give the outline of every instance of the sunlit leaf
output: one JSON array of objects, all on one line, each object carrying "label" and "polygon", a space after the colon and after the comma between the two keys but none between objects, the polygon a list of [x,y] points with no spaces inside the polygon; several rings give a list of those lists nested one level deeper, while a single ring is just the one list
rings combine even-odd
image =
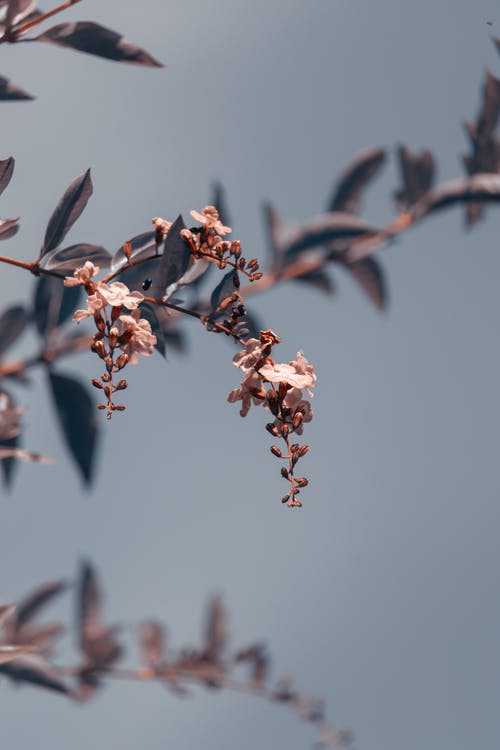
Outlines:
[{"label": "sunlit leaf", "polygon": [[62,249],[55,250],[43,257],[40,264],[45,270],[52,270],[69,275],[77,268],[83,266],[88,260],[101,269],[107,269],[111,262],[111,256],[106,249],[100,246],[84,243],[79,243]]}]

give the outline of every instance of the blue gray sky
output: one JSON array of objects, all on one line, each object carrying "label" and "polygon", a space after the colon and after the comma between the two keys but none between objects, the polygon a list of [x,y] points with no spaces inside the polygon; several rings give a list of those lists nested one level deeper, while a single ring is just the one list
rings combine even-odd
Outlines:
[{"label": "blue gray sky", "polygon": [[[81,556],[90,556],[102,573],[109,615],[128,629],[145,614],[167,621],[174,644],[196,643],[208,595],[222,593],[228,604],[236,644],[265,639],[272,654],[275,677],[292,673],[301,689],[324,695],[333,724],[352,727],[360,750],[495,747],[500,743],[500,605],[498,593],[500,506],[500,382],[498,209],[490,208],[486,220],[467,233],[458,209],[428,220],[381,255],[390,285],[390,310],[378,315],[346,275],[336,272],[338,294],[331,300],[296,285],[285,285],[254,300],[262,320],[282,336],[282,360],[291,359],[300,347],[317,368],[315,416],[306,433],[311,449],[303,465],[311,481],[302,512],[281,507],[282,482],[259,411],[243,420],[224,397],[239,382],[229,343],[188,322],[190,350],[186,357],[152,358],[128,373],[127,412],[104,425],[97,482],[86,493],[71,467],[53,420],[42,377],[19,396],[28,405],[26,443],[58,458],[55,467],[23,466],[11,495],[0,498],[2,566],[0,598],[11,601],[37,582],[73,573]],[[206,204],[214,178],[226,186],[234,231],[249,256],[266,257],[259,204],[270,198],[284,218],[300,221],[322,212],[336,175],[359,150],[369,146],[429,148],[436,153],[441,181],[461,175],[460,155],[466,147],[461,122],[476,115],[485,66],[500,77],[500,62],[488,34],[500,34],[500,15],[497,2],[362,0],[187,1],[127,3],[83,0],[65,18],[93,20],[121,31],[169,66],[161,71],[120,65],[54,47],[23,45],[1,48],[0,73],[37,95],[36,102],[2,104],[1,157],[16,155],[15,177],[2,198],[2,216],[22,216],[21,232],[1,249],[27,261],[36,256],[51,210],[71,178],[91,166],[95,194],[69,238],[103,244],[113,252],[125,239],[149,228],[152,215],[170,218]],[[285,710],[246,696],[197,692],[180,702],[158,686],[112,684],[84,708],[32,688],[15,689],[3,680],[0,743],[22,750],[38,745],[56,750],[119,746],[122,750],[282,747],[304,749],[316,737]],[[393,160],[365,197],[364,216],[378,226],[394,217],[390,195],[399,180]],[[1,307],[29,296],[32,281],[16,269],[3,267],[0,279]],[[61,371],[98,376],[99,364],[90,354],[61,364]],[[69,598],[55,613],[70,613]]]}]

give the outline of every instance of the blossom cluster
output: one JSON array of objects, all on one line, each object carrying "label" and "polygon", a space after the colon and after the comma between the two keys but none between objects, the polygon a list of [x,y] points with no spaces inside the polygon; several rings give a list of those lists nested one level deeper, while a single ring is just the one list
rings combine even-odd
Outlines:
[{"label": "blossom cluster", "polygon": [[284,440],[288,451],[284,455],[278,446],[271,446],[271,452],[278,458],[288,460],[288,467],[282,466],[281,475],[290,482],[290,489],[281,500],[290,507],[299,507],[303,504],[297,497],[301,488],[309,483],[305,477],[296,478],[294,468],[298,460],[309,450],[307,445],[290,444],[289,437],[291,433],[302,434],[304,423],[311,422],[313,414],[310,402],[303,398],[302,388],[306,390],[309,396],[313,396],[312,389],[317,381],[313,366],[309,364],[302,351],[298,351],[296,360],[286,363],[276,363],[271,356],[272,347],[281,341],[272,330],[261,331],[259,339],[251,338],[244,343],[244,348],[233,357],[233,364],[243,371],[244,375],[239,387],[231,391],[227,398],[230,403],[242,402],[240,413],[242,417],[246,416],[252,404],[264,406],[274,417],[274,421],[267,424],[266,429],[274,436]]},{"label": "blossom cluster", "polygon": [[[108,419],[115,410],[124,410],[124,406],[113,403],[113,392],[127,388],[126,380],[121,380],[115,386],[112,381],[113,375],[129,364],[137,364],[139,355],[150,356],[157,341],[149,322],[140,316],[139,307],[145,296],[139,291],[132,291],[122,282],[105,283],[91,281],[99,273],[99,267],[88,261],[83,266],[75,270],[73,276],[65,278],[64,285],[68,287],[83,285],[87,292],[87,308],[75,311],[73,318],[78,322],[92,316],[97,329],[93,339],[91,349],[105,362],[106,370],[101,379],[92,381],[95,387],[103,391],[107,399],[107,404],[100,404],[98,408],[107,409]],[[122,353],[115,357],[117,347]],[[124,313],[123,308],[130,312]],[[108,305],[111,310],[108,314]]]}]

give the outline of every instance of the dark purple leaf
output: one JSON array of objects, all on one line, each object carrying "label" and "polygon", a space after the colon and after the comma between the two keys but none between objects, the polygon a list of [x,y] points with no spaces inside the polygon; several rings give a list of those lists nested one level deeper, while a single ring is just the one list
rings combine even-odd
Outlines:
[{"label": "dark purple leaf", "polygon": [[213,291],[210,299],[210,303],[212,314],[216,314],[217,313],[222,302],[237,292],[239,285],[239,278],[236,270],[232,269],[224,275],[222,279]]},{"label": "dark purple leaf", "polygon": [[101,595],[96,574],[90,563],[84,562],[81,569],[78,596],[77,620],[79,635],[79,644],[88,664],[87,669],[109,666],[118,659],[121,654],[121,648],[115,638],[117,627],[104,626],[102,608]]},{"label": "dark purple leaf", "polygon": [[7,309],[0,317],[0,357],[16,340],[20,336],[29,320],[30,316],[23,306],[17,305]]},{"label": "dark purple leaf", "polygon": [[342,172],[335,186],[332,197],[326,209],[331,212],[341,212],[354,214],[358,213],[362,192],[370,181],[376,176],[386,159],[386,153],[385,149],[374,148],[361,152]]},{"label": "dark purple leaf", "polygon": [[11,180],[14,169],[15,161],[12,156],[4,160],[0,160],[0,195],[5,189]]},{"label": "dark purple leaf", "polygon": [[152,670],[160,668],[166,660],[166,641],[164,627],[159,623],[152,621],[144,621],[139,624],[138,628],[139,646],[141,654],[141,662]]},{"label": "dark purple leaf", "polygon": [[67,589],[67,584],[64,580],[60,580],[41,585],[28,594],[16,607],[16,618],[18,626],[24,625],[32,619],[39,611],[42,608],[58,595]]},{"label": "dark purple leaf", "polygon": [[334,291],[335,287],[330,277],[327,272],[321,269],[316,269],[297,276],[293,277],[293,281],[304,283],[311,286],[328,295],[331,295]]},{"label": "dark purple leaf", "polygon": [[62,241],[69,230],[82,213],[92,193],[93,189],[90,173],[90,168],[72,181],[58,203],[50,219],[47,227],[43,245],[40,252],[39,261],[45,255],[56,248]]},{"label": "dark purple leaf", "polygon": [[398,147],[398,155],[403,186],[395,194],[395,198],[399,206],[405,209],[412,206],[425,195],[429,192],[433,185],[435,172],[435,164],[433,155],[429,150],[425,150],[418,154],[414,154],[405,146]]},{"label": "dark purple leaf", "polygon": [[71,22],[55,25],[33,39],[35,40],[44,41],[120,62],[131,63],[144,66],[157,67],[164,66],[141,48],[129,42],[122,36],[114,31],[92,22]]},{"label": "dark purple leaf", "polygon": [[68,448],[80,472],[85,483],[89,484],[92,480],[98,433],[96,404],[89,394],[88,389],[77,380],[69,376],[49,372],[49,383],[58,419]]},{"label": "dark purple leaf", "polygon": [[212,204],[218,212],[220,220],[224,226],[232,226],[226,200],[226,192],[221,182],[217,181],[213,184],[213,197]]},{"label": "dark purple leaf", "polygon": [[412,213],[416,221],[433,212],[460,203],[483,201],[488,202],[500,202],[500,175],[490,174],[479,174],[466,178],[460,178],[447,182],[437,189],[426,195],[412,207]]},{"label": "dark purple leaf", "polygon": [[238,335],[242,336],[246,340],[250,338],[255,338],[259,339],[260,331],[265,329],[265,328],[260,321],[253,311],[251,313],[247,308],[245,314],[242,319],[242,325],[247,331],[246,335],[242,335],[241,329],[238,329]]},{"label": "dark purple leaf", "polygon": [[279,249],[279,239],[281,223],[277,213],[273,206],[270,202],[265,202],[262,207],[264,221],[264,225],[268,241],[268,251],[270,258],[270,265],[273,270],[277,270],[281,265],[282,259],[282,255]]},{"label": "dark purple leaf", "polygon": [[0,100],[8,101],[19,100],[32,100],[35,98],[32,96],[23,89],[15,84],[11,83],[10,80],[4,77],[0,76]]},{"label": "dark purple leaf", "polygon": [[90,261],[96,265],[101,269],[107,269],[111,262],[111,256],[106,249],[100,246],[84,243],[79,243],[62,249],[58,249],[49,253],[43,257],[40,266],[46,270],[52,270],[69,275],[77,268],[83,266],[85,262]]},{"label": "dark purple leaf", "polygon": [[294,229],[286,242],[281,244],[281,250],[289,260],[302,251],[327,244],[341,238],[351,238],[363,236],[374,236],[379,232],[359,218],[350,214],[334,212],[324,214]]},{"label": "dark purple leaf", "polygon": [[9,239],[17,233],[18,229],[18,224],[16,223],[20,220],[17,218],[8,219],[0,220],[0,240],[5,240]]},{"label": "dark purple leaf", "polygon": [[0,674],[4,674],[16,681],[25,682],[68,695],[72,694],[71,690],[64,682],[57,671],[39,654],[26,654],[6,664],[0,665]]},{"label": "dark purple leaf", "polygon": [[188,269],[191,257],[191,251],[189,245],[181,236],[181,232],[185,225],[181,215],[179,215],[168,231],[164,241],[163,253],[160,258],[160,262],[154,272],[150,275],[152,279],[152,283],[148,295],[157,299],[161,299],[168,288],[176,282],[178,282]]},{"label": "dark purple leaf", "polygon": [[[139,234],[126,243],[130,245],[130,260],[134,262],[151,258],[156,255],[156,249],[155,234],[154,230]],[[113,257],[110,269],[114,272],[126,265],[129,261],[125,252],[125,243],[116,252]]]},{"label": "dark purple leaf", "polygon": [[36,283],[34,300],[33,319],[36,327],[40,335],[47,335],[54,329],[62,325],[73,313],[80,301],[83,289],[81,285],[70,287],[64,287],[63,280],[47,275],[41,275]]},{"label": "dark purple leaf", "polygon": [[384,273],[380,263],[373,258],[368,257],[354,263],[346,263],[344,267],[354,278],[365,292],[369,298],[377,308],[382,311],[386,310],[387,306],[387,287]]}]

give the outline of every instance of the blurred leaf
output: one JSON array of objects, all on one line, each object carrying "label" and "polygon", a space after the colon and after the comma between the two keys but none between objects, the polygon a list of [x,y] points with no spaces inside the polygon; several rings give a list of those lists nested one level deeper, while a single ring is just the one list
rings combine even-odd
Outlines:
[{"label": "blurred leaf", "polygon": [[0,100],[8,101],[21,100],[32,100],[35,98],[23,89],[15,84],[11,83],[10,80],[4,77],[0,76]]},{"label": "blurred leaf", "polygon": [[94,463],[98,433],[96,404],[89,394],[88,389],[77,380],[69,376],[49,372],[49,383],[56,411],[61,429],[68,448],[86,484],[91,482],[94,469]]},{"label": "blurred leaf", "polygon": [[16,340],[24,330],[27,323],[29,322],[30,316],[23,306],[17,305],[9,308],[0,316],[0,357]]},{"label": "blurred leaf", "polygon": [[226,609],[221,598],[217,596],[212,599],[208,607],[204,638],[204,656],[210,661],[216,664],[220,661],[227,643],[229,634],[228,629],[228,619]]},{"label": "blurred leaf", "polygon": [[115,638],[117,628],[104,625],[101,598],[97,576],[90,562],[84,561],[81,567],[78,596],[77,619],[80,647],[88,662],[88,668],[94,668],[108,666],[117,660],[121,654],[121,648]]},{"label": "blurred leaf", "polygon": [[386,159],[386,149],[374,148],[361,152],[342,172],[335,186],[332,197],[329,202],[327,210],[331,212],[341,212],[354,214],[358,212],[362,192],[371,180],[376,176]]},{"label": "blurred leaf", "polygon": [[490,174],[479,174],[464,178],[460,178],[445,183],[440,187],[426,195],[412,207],[412,214],[416,221],[433,212],[460,203],[467,203],[471,201],[500,202],[500,175]]},{"label": "blurred leaf", "polygon": [[18,625],[22,625],[33,619],[44,606],[61,593],[67,589],[67,583],[63,580],[51,582],[39,586],[29,593],[16,607],[16,619]]},{"label": "blurred leaf", "polygon": [[377,230],[358,217],[346,213],[335,212],[324,214],[294,229],[286,242],[281,244],[281,252],[285,253],[288,259],[305,250],[324,245],[341,238],[352,238],[362,236],[373,236],[377,234]]},{"label": "blurred leaf", "polygon": [[315,270],[307,272],[298,276],[293,277],[293,281],[304,283],[311,286],[328,295],[333,293],[335,288],[333,282],[327,272],[321,269],[315,269]]},{"label": "blurred leaf", "polygon": [[41,275],[36,282],[35,289],[33,316],[34,323],[40,335],[45,335],[61,325],[71,317],[81,298],[83,290],[83,286],[64,287],[63,280],[47,275]]},{"label": "blurred leaf", "polygon": [[14,157],[11,156],[4,160],[0,160],[0,195],[5,189],[11,180],[14,169],[15,163]]},{"label": "blurred leaf", "polygon": [[71,246],[53,251],[44,256],[40,264],[41,267],[47,270],[53,270],[70,275],[76,268],[81,267],[88,261],[92,262],[101,269],[107,269],[111,262],[111,256],[106,249],[100,246],[84,243],[79,243]]},{"label": "blurred leaf", "polygon": [[185,225],[182,216],[179,215],[168,231],[164,241],[164,248],[158,266],[151,275],[153,281],[149,292],[149,296],[159,299],[163,297],[168,287],[178,281],[188,269],[191,256],[191,251],[187,242],[182,238],[180,234]]},{"label": "blurred leaf", "polygon": [[20,646],[0,645],[0,665],[4,664],[13,660],[17,658],[22,655],[29,653],[33,651],[33,647],[27,646]]},{"label": "blurred leaf", "polygon": [[122,36],[116,32],[93,22],[71,22],[69,23],[61,23],[50,28],[32,40],[44,41],[70,48],[112,60],[145,66],[156,67],[164,66],[141,48],[129,42]]},{"label": "blurred leaf", "polygon": [[[10,452],[18,450],[21,440],[21,434],[17,434],[0,440],[0,450],[9,450],[10,454],[4,457],[0,457],[0,462],[2,473],[3,483],[6,488],[10,489],[14,478],[17,465],[16,457]],[[5,389],[0,390],[2,410],[10,410],[16,408],[16,404],[14,399]]]},{"label": "blurred leaf", "polygon": [[384,272],[379,262],[373,258],[368,257],[354,263],[346,263],[344,267],[354,278],[365,292],[376,308],[382,311],[387,308],[387,287]]},{"label": "blurred leaf", "polygon": [[262,206],[264,225],[268,240],[268,251],[270,258],[270,265],[273,270],[275,270],[281,266],[281,253],[279,249],[279,232],[281,224],[277,213],[273,206],[270,202],[265,202]]},{"label": "blurred leaf", "polygon": [[232,226],[229,212],[227,207],[226,192],[221,182],[216,180],[213,185],[213,193],[212,204],[218,212],[220,221],[226,226]]},{"label": "blurred leaf", "polygon": [[51,216],[47,227],[43,245],[40,252],[39,261],[45,255],[56,248],[62,241],[69,230],[82,213],[92,193],[93,189],[90,173],[90,169],[88,169],[72,181],[59,201]]},{"label": "blurred leaf", "polygon": [[410,207],[428,193],[432,187],[434,181],[435,167],[434,157],[429,150],[425,150],[418,154],[414,154],[405,146],[403,145],[398,148],[398,156],[403,187],[396,191],[395,196],[396,201],[404,209]]},{"label": "blurred leaf", "polygon": [[57,671],[39,654],[25,654],[6,664],[0,665],[0,674],[2,673],[16,681],[25,682],[68,695],[72,694],[70,689],[64,682]]}]

